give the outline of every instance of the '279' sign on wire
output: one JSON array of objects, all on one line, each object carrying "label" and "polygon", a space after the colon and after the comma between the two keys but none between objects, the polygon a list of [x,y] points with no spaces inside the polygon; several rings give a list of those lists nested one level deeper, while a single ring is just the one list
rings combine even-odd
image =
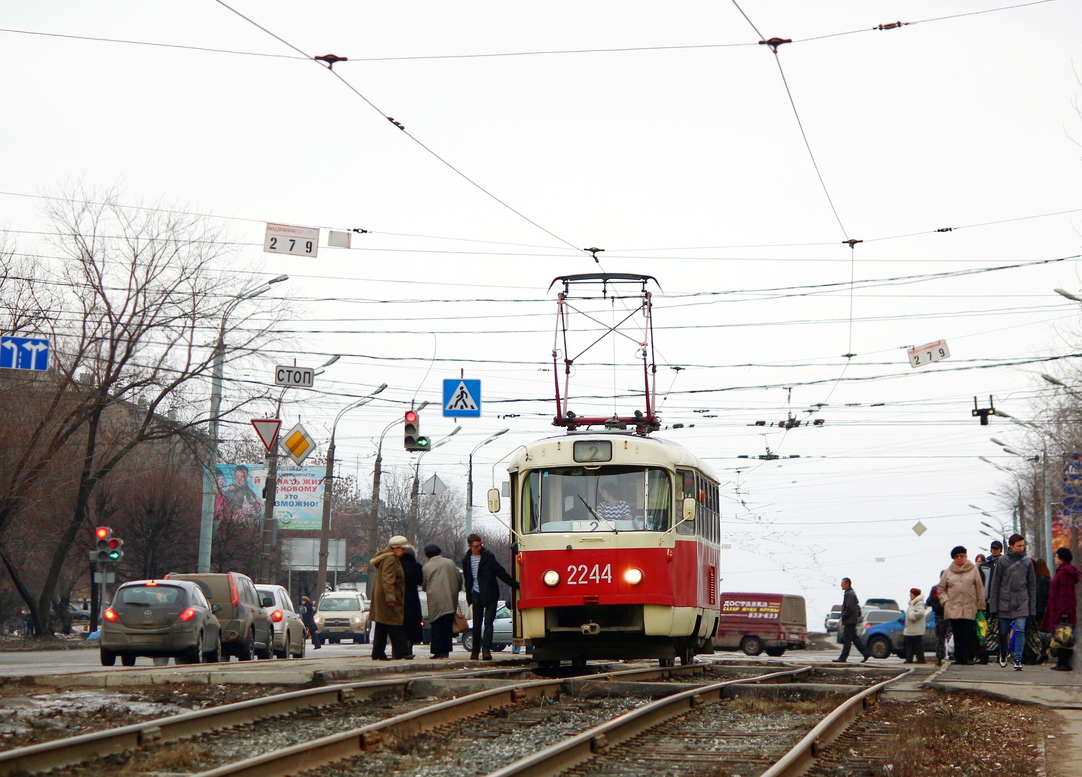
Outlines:
[{"label": "'279' sign on wire", "polygon": [[949,349],[945,340],[941,340],[907,350],[912,368],[917,368],[950,357]]},{"label": "'279' sign on wire", "polygon": [[266,229],[264,251],[269,253],[287,254],[312,257],[317,257],[320,229],[269,223]]}]

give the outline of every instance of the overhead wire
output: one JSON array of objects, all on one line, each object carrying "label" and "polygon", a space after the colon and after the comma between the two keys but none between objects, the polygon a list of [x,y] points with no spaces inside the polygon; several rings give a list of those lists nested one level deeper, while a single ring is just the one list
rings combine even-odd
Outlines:
[{"label": "overhead wire", "polygon": [[333,69],[333,62],[324,67],[313,57],[296,46],[221,0],[214,0],[221,6],[298,53],[308,57],[322,69],[327,71],[367,105],[393,124],[417,145],[450,170],[488,197],[509,211],[551,237],[579,252],[586,253],[569,241],[530,218],[472,178],[411,133],[401,124],[384,112],[359,90]]}]

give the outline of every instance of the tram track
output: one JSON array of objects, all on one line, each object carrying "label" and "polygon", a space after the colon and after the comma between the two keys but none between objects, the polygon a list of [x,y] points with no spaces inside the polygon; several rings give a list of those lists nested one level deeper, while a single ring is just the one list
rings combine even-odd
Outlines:
[{"label": "tram track", "polygon": [[[564,741],[574,732],[628,712],[626,689],[611,691],[610,700],[624,700],[623,706],[603,703],[576,695],[575,681],[559,680],[531,682],[482,692],[436,704],[360,728],[198,773],[198,777],[270,777],[305,772],[329,777],[363,772],[388,774],[413,772],[483,774],[476,766],[511,761],[549,744]],[[681,667],[616,672],[577,681],[582,689],[591,688],[596,698],[598,682],[607,677],[619,682],[631,682],[707,670],[704,664]],[[801,667],[732,680],[713,685],[732,686],[761,683],[788,683],[809,677],[812,667]],[[469,742],[482,742],[501,751],[499,755],[470,751]],[[515,734],[524,728],[531,729],[527,742],[516,743]],[[557,702],[556,696],[564,691],[568,702]],[[639,700],[631,706],[642,706],[651,702]],[[672,696],[671,686],[660,691]]]},{"label": "tram track", "polygon": [[[315,718],[318,728],[355,728],[351,720],[367,723],[403,713],[401,707],[420,708],[431,705],[431,701],[397,701],[369,711],[356,711],[357,705],[379,699],[406,699],[409,687],[428,681],[480,682],[500,680],[530,671],[524,668],[519,670],[493,669],[465,672],[443,672],[403,676],[300,690],[223,705],[15,749],[0,753],[0,775],[37,773],[131,753],[145,751],[225,730],[232,731],[259,723],[261,738],[265,731],[267,740],[282,739],[273,735],[277,729],[293,743],[298,736],[290,727],[304,717]],[[700,664],[685,667],[624,670],[595,676],[649,679],[660,679],[700,673],[705,670]],[[550,684],[557,689],[564,679],[529,682]],[[332,715],[328,710],[353,708],[349,713]]]}]

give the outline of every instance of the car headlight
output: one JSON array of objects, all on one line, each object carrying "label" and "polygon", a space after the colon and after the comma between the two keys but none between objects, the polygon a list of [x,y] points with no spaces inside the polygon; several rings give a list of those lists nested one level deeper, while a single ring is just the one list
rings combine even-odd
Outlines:
[{"label": "car headlight", "polygon": [[351,622],[355,625],[358,625],[364,621],[361,617],[353,617]]},{"label": "car headlight", "polygon": [[626,582],[632,585],[636,585],[642,582],[643,578],[643,573],[640,569],[634,568],[629,568],[624,574],[624,578]]},{"label": "car headlight", "polygon": [[318,616],[314,616],[314,622],[318,625],[322,623],[323,622],[323,618],[322,617],[317,615]]},{"label": "car headlight", "polygon": [[559,573],[554,570],[548,570],[542,575],[543,582],[550,587],[554,587],[559,584],[560,580]]}]

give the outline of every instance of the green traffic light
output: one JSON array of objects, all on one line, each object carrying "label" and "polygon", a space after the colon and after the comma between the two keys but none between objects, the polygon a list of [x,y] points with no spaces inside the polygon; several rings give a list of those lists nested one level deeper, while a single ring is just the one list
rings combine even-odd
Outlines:
[{"label": "green traffic light", "polygon": [[421,437],[416,438],[415,443],[414,443],[417,449],[428,449],[430,445],[429,438],[421,436]]}]

